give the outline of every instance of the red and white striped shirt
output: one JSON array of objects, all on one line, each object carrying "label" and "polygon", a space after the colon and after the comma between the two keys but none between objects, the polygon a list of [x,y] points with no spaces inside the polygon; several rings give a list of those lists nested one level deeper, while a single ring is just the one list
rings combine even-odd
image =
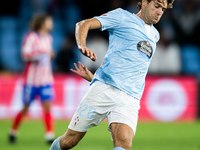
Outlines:
[{"label": "red and white striped shirt", "polygon": [[53,78],[51,66],[51,61],[50,54],[52,50],[52,39],[51,35],[41,35],[35,32],[30,32],[24,39],[24,41],[22,47],[22,55],[26,63],[24,74],[25,76],[24,80],[26,85],[30,85],[35,87],[47,85],[52,85],[53,83]]}]

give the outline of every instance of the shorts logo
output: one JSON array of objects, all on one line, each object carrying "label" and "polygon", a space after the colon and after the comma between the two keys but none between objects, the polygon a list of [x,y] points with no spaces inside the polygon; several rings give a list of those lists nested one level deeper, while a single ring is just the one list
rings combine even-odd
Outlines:
[{"label": "shorts logo", "polygon": [[148,41],[140,41],[137,45],[137,49],[141,52],[147,55],[149,59],[150,58],[151,58],[153,52],[153,48],[152,47]]},{"label": "shorts logo", "polygon": [[75,121],[74,126],[76,126],[77,122],[78,124],[79,118],[78,116],[76,119],[75,117]]}]

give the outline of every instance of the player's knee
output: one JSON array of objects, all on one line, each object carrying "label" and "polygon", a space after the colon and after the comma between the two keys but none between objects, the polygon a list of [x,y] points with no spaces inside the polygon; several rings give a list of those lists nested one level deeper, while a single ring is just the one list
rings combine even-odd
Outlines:
[{"label": "player's knee", "polygon": [[44,112],[46,113],[50,113],[50,108],[45,108],[44,106]]},{"label": "player's knee", "polygon": [[28,107],[26,107],[21,110],[21,114],[24,115],[28,112]]},{"label": "player's knee", "polygon": [[50,112],[51,108],[51,102],[50,101],[47,101],[43,102],[43,107],[45,112]]}]

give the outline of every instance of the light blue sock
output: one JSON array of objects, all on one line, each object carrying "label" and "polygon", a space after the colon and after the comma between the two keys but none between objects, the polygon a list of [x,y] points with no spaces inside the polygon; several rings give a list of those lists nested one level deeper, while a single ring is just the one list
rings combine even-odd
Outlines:
[{"label": "light blue sock", "polygon": [[55,139],[51,146],[49,150],[61,150],[60,147],[60,138],[62,137],[57,137],[59,138]]},{"label": "light blue sock", "polygon": [[112,150],[125,150],[125,149],[120,147],[116,147]]}]

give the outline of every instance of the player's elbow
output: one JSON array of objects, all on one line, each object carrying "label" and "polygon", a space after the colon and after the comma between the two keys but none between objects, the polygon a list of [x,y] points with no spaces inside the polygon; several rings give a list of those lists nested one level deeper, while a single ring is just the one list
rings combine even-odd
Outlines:
[{"label": "player's elbow", "polygon": [[76,29],[78,29],[83,26],[84,26],[85,22],[85,20],[81,21],[77,23],[76,24]]},{"label": "player's elbow", "polygon": [[76,24],[76,30],[85,29],[89,30],[91,26],[92,22],[91,23],[90,19],[86,19],[88,20],[83,20],[77,23]]},{"label": "player's elbow", "polygon": [[79,28],[80,24],[80,22],[76,23],[76,29]]}]

